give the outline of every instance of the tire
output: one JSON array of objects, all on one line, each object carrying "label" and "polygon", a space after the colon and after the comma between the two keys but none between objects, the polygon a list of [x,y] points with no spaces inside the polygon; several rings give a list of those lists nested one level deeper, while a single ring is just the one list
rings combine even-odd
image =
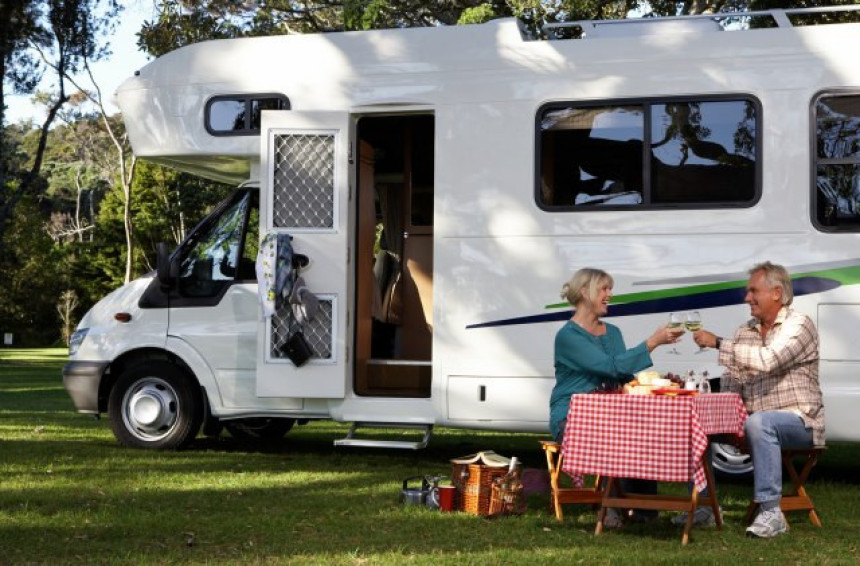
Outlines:
[{"label": "tire", "polygon": [[184,371],[172,363],[160,360],[143,362],[131,367],[120,375],[109,396],[108,413],[112,430],[117,439],[126,446],[149,449],[175,449],[184,446],[195,438],[200,428],[203,412],[202,396],[194,380]]},{"label": "tire", "polygon": [[738,477],[747,476],[751,474],[753,470],[752,458],[750,454],[742,452],[733,445],[713,442],[711,446],[712,463],[715,470],[723,475],[731,477]]},{"label": "tire", "polygon": [[224,426],[227,430],[234,438],[246,440],[265,441],[271,441],[281,439],[293,426],[296,419],[288,418],[273,418],[261,417],[224,421]]}]

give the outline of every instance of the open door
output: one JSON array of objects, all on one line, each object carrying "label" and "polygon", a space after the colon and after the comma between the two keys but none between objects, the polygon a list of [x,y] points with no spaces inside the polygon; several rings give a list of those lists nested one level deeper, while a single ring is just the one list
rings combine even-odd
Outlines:
[{"label": "open door", "polygon": [[434,117],[430,113],[363,117],[358,121],[357,136],[359,141],[356,225],[356,333],[354,390],[357,395],[366,396],[429,398],[432,389],[433,266],[434,152]]},{"label": "open door", "polygon": [[280,349],[296,325],[288,304],[281,306],[270,319],[261,317],[258,328],[257,395],[263,397],[343,398],[346,390],[347,376],[351,374],[347,339],[347,297],[349,166],[348,162],[349,118],[347,113],[277,111],[262,113],[260,224],[261,238],[270,233],[290,234],[294,252],[309,257],[309,264],[299,272],[309,288],[320,300],[319,313],[302,328],[313,352],[310,361],[300,367],[295,367]]}]

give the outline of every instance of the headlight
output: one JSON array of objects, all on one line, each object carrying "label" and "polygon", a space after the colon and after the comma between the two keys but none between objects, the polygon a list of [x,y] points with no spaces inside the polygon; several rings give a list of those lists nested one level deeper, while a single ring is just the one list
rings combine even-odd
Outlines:
[{"label": "headlight", "polygon": [[77,352],[84,340],[90,328],[83,328],[75,331],[71,336],[69,340],[69,356],[74,356]]}]

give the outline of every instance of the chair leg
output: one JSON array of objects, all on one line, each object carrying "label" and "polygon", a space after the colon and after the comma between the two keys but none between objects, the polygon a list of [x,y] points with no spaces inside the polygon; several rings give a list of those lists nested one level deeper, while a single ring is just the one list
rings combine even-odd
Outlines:
[{"label": "chair leg", "polygon": [[[812,501],[805,489],[805,484],[813,468],[816,464],[820,453],[819,449],[812,450],[782,450],[782,459],[783,467],[792,484],[791,492],[782,496],[780,503],[780,508],[784,513],[790,511],[807,510],[812,524],[818,527],[822,526]],[[746,524],[750,524],[753,520],[760,504],[753,501],[749,505],[745,519]],[[799,475],[793,461],[793,457],[799,454],[805,455],[805,460]]]},{"label": "chair leg", "polygon": [[593,487],[580,486],[575,483],[574,487],[561,488],[563,457],[561,448],[557,443],[546,441],[541,441],[542,448],[545,452],[550,478],[551,494],[550,505],[553,512],[560,523],[564,520],[563,509],[563,503],[572,503],[589,504],[593,506],[599,506],[603,496],[603,489],[602,485],[606,479],[596,476]]},{"label": "chair leg", "polygon": [[563,522],[563,512],[559,497],[559,477],[561,469],[561,454],[559,448],[556,444],[542,443],[547,462],[547,466],[550,475],[551,495],[551,505],[557,521]]},{"label": "chair leg", "polygon": [[[783,452],[782,457],[784,466],[793,486],[792,493],[783,497],[781,506],[785,510],[806,510],[813,525],[821,528],[821,522],[816,512],[814,504],[805,489],[805,484],[813,468],[817,463],[819,450],[805,451],[794,451],[788,450]],[[792,460],[795,454],[802,454],[806,457],[799,475]]]}]

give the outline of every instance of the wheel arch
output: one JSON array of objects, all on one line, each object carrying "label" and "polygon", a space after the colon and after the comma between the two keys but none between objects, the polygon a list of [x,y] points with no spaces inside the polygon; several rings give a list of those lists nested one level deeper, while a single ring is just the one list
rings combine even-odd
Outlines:
[{"label": "wheel arch", "polygon": [[[186,373],[199,387],[202,400],[207,406],[208,411],[214,401],[209,397],[213,394],[220,398],[212,373],[209,367],[201,357],[192,351],[192,363],[183,356],[169,349],[153,348],[149,347],[136,349],[125,352],[112,361],[99,384],[98,407],[100,413],[107,413],[110,394],[119,377],[129,368],[141,362],[158,360],[172,363]],[[175,341],[183,345],[183,341]]]}]

